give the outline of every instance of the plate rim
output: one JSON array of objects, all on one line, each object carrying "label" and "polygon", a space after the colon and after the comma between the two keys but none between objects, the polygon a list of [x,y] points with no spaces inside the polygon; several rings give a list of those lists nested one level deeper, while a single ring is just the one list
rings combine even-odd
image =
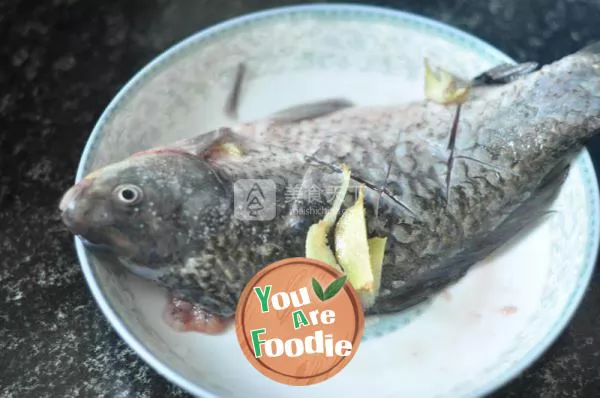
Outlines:
[{"label": "plate rim", "polygon": [[[342,3],[294,5],[264,9],[228,19],[196,32],[170,46],[137,71],[119,90],[104,110],[96,122],[81,154],[75,178],[75,183],[82,179],[93,147],[101,134],[104,125],[133,87],[140,83],[159,66],[192,44],[206,39],[216,33],[221,33],[249,22],[261,20],[280,15],[308,13],[318,14],[335,12],[344,13],[358,12],[400,20],[416,22],[451,40],[458,40],[491,54],[510,63],[516,63],[513,59],[486,41],[446,23],[414,13],[388,7]],[[563,311],[543,338],[513,366],[497,377],[488,381],[470,393],[469,397],[484,396],[496,391],[519,376],[540,358],[564,331],[579,307],[590,283],[596,263],[600,246],[600,232],[598,216],[600,209],[600,194],[596,173],[588,150],[584,147],[577,160],[581,164],[586,190],[591,193],[589,231],[584,267]],[[194,395],[219,398],[210,388],[196,384],[159,360],[135,335],[126,325],[109,301],[98,281],[82,241],[78,237],[74,237],[76,253],[87,284],[96,302],[114,330],[136,353],[147,364],[167,380]]]}]

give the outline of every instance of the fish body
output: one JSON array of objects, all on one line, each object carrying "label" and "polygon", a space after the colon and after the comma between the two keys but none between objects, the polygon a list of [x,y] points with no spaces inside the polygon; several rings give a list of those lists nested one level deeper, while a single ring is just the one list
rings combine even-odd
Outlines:
[{"label": "fish body", "polygon": [[[380,294],[368,314],[397,312],[424,300],[462,277],[472,266],[545,214],[559,192],[572,160],[600,127],[600,44],[596,44],[506,84],[474,86],[470,99],[462,105],[440,105],[428,100],[395,106],[361,107],[342,101],[296,107],[261,120],[234,124],[165,147],[139,153],[89,175],[65,193],[60,206],[65,224],[72,232],[93,243],[108,246],[128,269],[166,287],[177,297],[199,305],[219,317],[233,316],[239,297],[248,280],[263,267],[285,257],[303,257],[307,228],[324,215],[331,200],[322,195],[341,184],[340,165],[348,165],[355,185],[364,184],[368,233],[387,237]],[[247,218],[249,213],[271,214],[268,220]],[[250,206],[249,192],[254,184],[254,210]],[[354,191],[348,191],[346,204],[352,202]]]}]

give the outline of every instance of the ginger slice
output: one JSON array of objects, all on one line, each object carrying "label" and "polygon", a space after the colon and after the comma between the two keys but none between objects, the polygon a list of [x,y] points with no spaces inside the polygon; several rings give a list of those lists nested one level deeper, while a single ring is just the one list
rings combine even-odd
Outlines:
[{"label": "ginger slice", "polygon": [[471,86],[452,74],[440,68],[434,71],[430,66],[427,58],[424,63],[425,67],[425,94],[426,98],[440,104],[462,104],[467,100],[471,92]]}]

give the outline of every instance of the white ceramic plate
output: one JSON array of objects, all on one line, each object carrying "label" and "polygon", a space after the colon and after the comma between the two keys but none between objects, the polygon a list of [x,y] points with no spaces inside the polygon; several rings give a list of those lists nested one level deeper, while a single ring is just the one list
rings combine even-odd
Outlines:
[{"label": "white ceramic plate", "polygon": [[[352,362],[333,379],[311,387],[294,388],[272,382],[257,372],[242,355],[233,330],[220,337],[176,333],[162,322],[164,291],[117,270],[86,252],[80,241],[76,240],[79,257],[90,288],[108,319],[128,344],[155,369],[171,381],[200,396],[241,397],[302,397],[361,396],[426,398],[479,396],[489,393],[521,372],[546,349],[567,323],[581,299],[593,269],[599,240],[598,219],[598,190],[592,164],[586,151],[580,155],[554,207],[560,211],[505,252],[477,267],[449,291],[406,313],[368,320],[365,339]],[[242,119],[257,117],[289,105],[332,96],[346,97],[360,104],[386,104],[423,98],[423,56],[431,55],[457,73],[469,78],[501,62],[512,61],[490,45],[448,26],[413,15],[379,8],[343,5],[322,5],[285,8],[254,14],[220,24],[180,43],[147,66],[120,92],[102,116],[85,149],[77,176],[78,180],[94,168],[122,158],[135,151],[201,133],[227,122],[222,108],[236,62],[244,60],[250,67],[241,107]]]}]

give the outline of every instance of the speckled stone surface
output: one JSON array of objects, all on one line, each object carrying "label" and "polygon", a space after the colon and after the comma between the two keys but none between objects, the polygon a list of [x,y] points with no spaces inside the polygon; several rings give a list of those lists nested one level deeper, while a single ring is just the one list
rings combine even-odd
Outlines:
[{"label": "speckled stone surface", "polygon": [[[179,1],[157,0],[5,0],[0,3],[0,209],[0,397],[185,397],[185,393],[170,384],[141,361],[114,332],[94,302],[77,264],[71,237],[62,230],[56,210],[59,197],[72,181],[82,148],[97,118],[120,87],[141,67],[166,48],[190,34],[222,20],[260,9],[301,2],[261,0],[197,0]],[[600,2],[589,0],[399,0],[366,3],[388,6],[425,15],[451,24],[487,40],[518,60],[552,61],[600,37]],[[520,377],[497,392],[494,397],[600,397],[600,276],[596,275],[581,306],[567,329],[545,355]],[[589,146],[597,168],[600,163],[600,139]]]}]

